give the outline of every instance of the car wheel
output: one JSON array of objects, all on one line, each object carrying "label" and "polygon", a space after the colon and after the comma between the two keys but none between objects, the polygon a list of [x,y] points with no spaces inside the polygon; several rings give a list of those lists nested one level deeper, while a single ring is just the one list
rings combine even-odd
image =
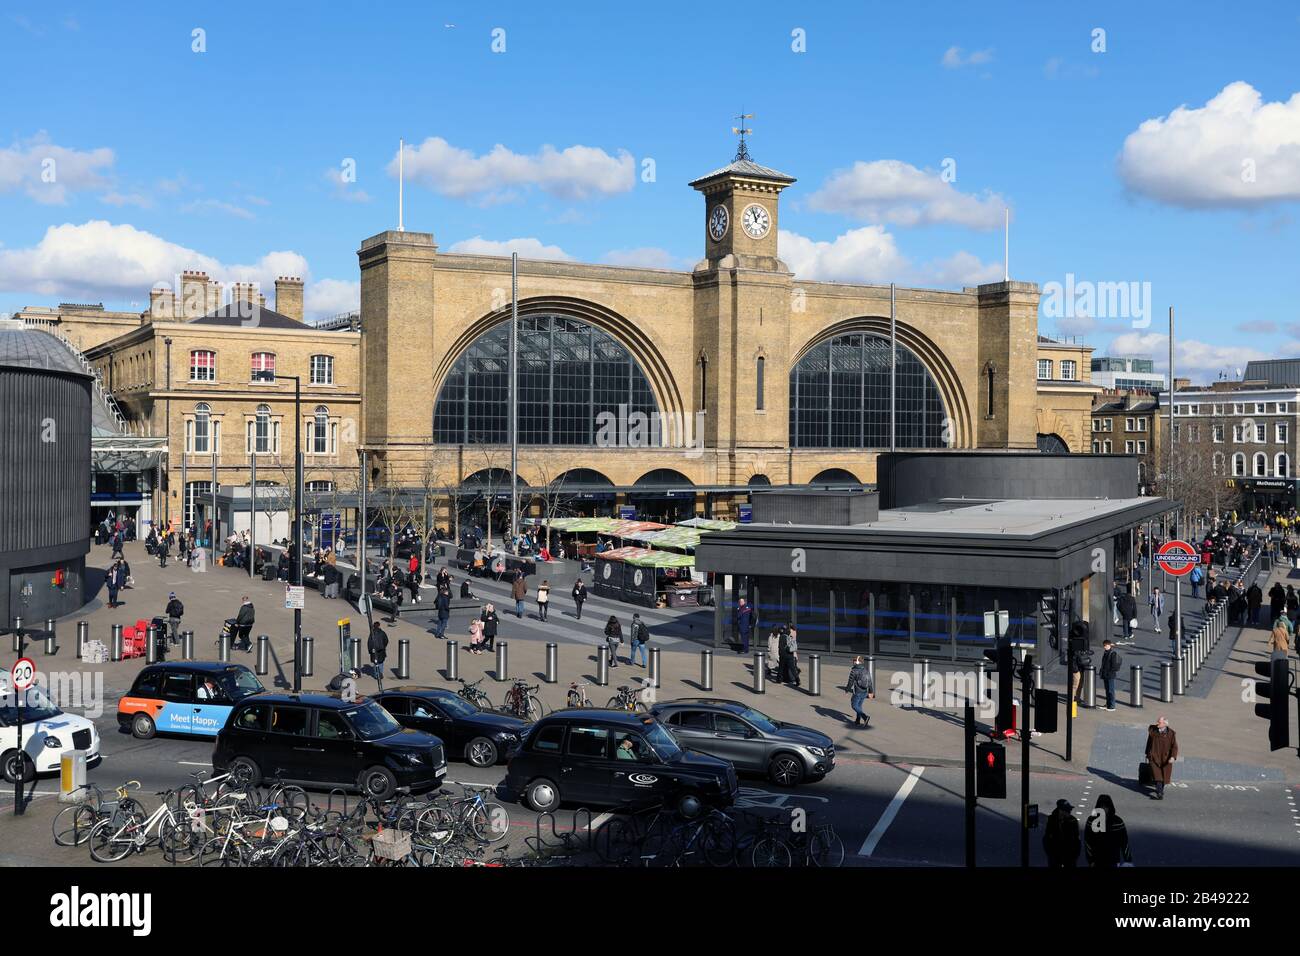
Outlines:
[{"label": "car wheel", "polygon": [[800,783],[803,779],[804,771],[802,760],[796,756],[788,753],[779,753],[774,757],[769,765],[768,774],[771,781],[779,786],[791,787]]},{"label": "car wheel", "polygon": [[132,734],[135,738],[145,740],[153,738],[156,733],[156,727],[153,720],[146,714],[142,713],[137,713],[133,718],[131,724],[131,730]]},{"label": "car wheel", "polygon": [[498,753],[496,745],[486,737],[476,737],[465,746],[465,755],[467,762],[476,767],[483,768],[493,766],[497,761]]},{"label": "car wheel", "polygon": [[559,807],[561,799],[558,787],[548,779],[539,778],[528,785],[525,794],[525,801],[530,808],[539,813],[551,812]]},{"label": "car wheel", "polygon": [[386,800],[396,791],[397,783],[395,775],[385,767],[375,766],[363,772],[360,779],[360,789],[368,796],[377,800]]},{"label": "car wheel", "polygon": [[241,788],[249,788],[257,785],[261,779],[261,773],[257,764],[249,758],[240,756],[233,759],[229,765],[230,779]]},{"label": "car wheel", "polygon": [[0,771],[7,783],[28,782],[35,778],[35,765],[28,756],[20,751],[14,750],[5,754],[0,765]]}]

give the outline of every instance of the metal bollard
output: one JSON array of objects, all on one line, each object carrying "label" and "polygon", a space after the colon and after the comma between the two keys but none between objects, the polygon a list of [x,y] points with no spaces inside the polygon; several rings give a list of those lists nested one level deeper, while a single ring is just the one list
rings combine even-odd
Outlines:
[{"label": "metal bollard", "polygon": [[752,689],[755,694],[765,694],[766,669],[765,654],[762,650],[753,652],[753,666]]},{"label": "metal bollard", "polygon": [[497,681],[503,681],[507,680],[509,676],[508,655],[508,642],[502,641],[498,641],[495,645],[495,673]]},{"label": "metal bollard", "polygon": [[1172,659],[1171,664],[1173,676],[1173,695],[1184,696],[1186,687],[1184,668],[1184,663],[1181,657]]},{"label": "metal bollard", "polygon": [[155,631],[153,625],[149,625],[146,629],[146,638],[145,659],[147,664],[152,664],[157,663],[157,647]]},{"label": "metal bollard", "polygon": [[[1035,689],[1043,689],[1043,669],[1041,664],[1035,664],[1032,668],[1032,678]],[[1070,687],[1067,691],[1067,696],[1072,689]]]},{"label": "metal bollard", "polygon": [[1185,649],[1180,652],[1180,658],[1184,676],[1184,685],[1185,689],[1190,685],[1192,678],[1190,667],[1190,659],[1188,654]]},{"label": "metal bollard", "polygon": [[1142,668],[1138,665],[1132,665],[1130,669],[1131,676],[1130,705],[1135,708],[1143,708]]},{"label": "metal bollard", "polygon": [[56,653],[56,624],[54,619],[46,619],[45,625],[46,635],[44,639],[44,653],[47,655],[52,655]]},{"label": "metal bollard", "polygon": [[256,641],[257,645],[256,650],[256,660],[255,671],[258,676],[266,676],[269,672],[269,636],[265,635],[258,635]]},{"label": "metal bollard", "polygon": [[1160,662],[1160,700],[1164,703],[1168,703],[1172,701],[1173,686],[1173,663],[1167,659]]},{"label": "metal bollard", "polygon": [[977,680],[976,699],[972,704],[978,707],[991,697],[991,670],[988,663],[981,663],[977,665]]},{"label": "metal bollard", "polygon": [[1090,665],[1084,668],[1082,672],[1082,705],[1087,708],[1097,708],[1096,669]]},{"label": "metal bollard", "polygon": [[445,672],[447,680],[454,682],[459,680],[459,675],[458,640],[448,639],[446,647],[446,661]]},{"label": "metal bollard", "polygon": [[218,661],[228,664],[230,660],[231,640],[229,636],[224,634],[219,637],[218,644]]},{"label": "metal bollard", "polygon": [[821,656],[818,654],[809,654],[809,668],[810,666],[808,693],[812,696],[821,696]]},{"label": "metal bollard", "polygon": [[398,642],[397,669],[397,678],[401,680],[410,680],[410,640],[407,638],[401,638]]},{"label": "metal bollard", "polygon": [[302,653],[303,659],[300,673],[302,677],[312,677],[314,672],[314,638],[309,636],[302,637]]},{"label": "metal bollard", "polygon": [[[927,705],[929,702],[929,674],[930,662],[926,659],[922,659],[919,663],[920,668],[919,691],[919,700],[921,705]],[[918,694],[915,689],[912,694],[913,702],[913,707],[917,706]]]},{"label": "metal bollard", "polygon": [[872,688],[876,686],[876,663],[874,655],[866,655],[864,658],[864,665],[867,671]]},{"label": "metal bollard", "polygon": [[348,643],[348,650],[350,661],[350,668],[360,670],[362,665],[360,657],[361,651],[361,642],[359,637],[350,637]]},{"label": "metal bollard", "polygon": [[22,655],[24,651],[23,618],[17,616],[14,620],[14,626],[12,634],[12,642],[13,652],[17,655]]},{"label": "metal bollard", "polygon": [[194,632],[191,630],[181,631],[181,655],[184,660],[194,660]]},{"label": "metal bollard", "polygon": [[651,686],[657,689],[661,687],[660,649],[657,647],[652,647],[649,652],[649,679]]},{"label": "metal bollard", "polygon": [[84,648],[89,639],[89,623],[86,621],[77,621],[76,659],[80,660],[83,659]]},{"label": "metal bollard", "polygon": [[110,660],[113,662],[120,662],[123,658],[123,625],[119,624],[114,624],[111,629],[112,637],[111,637]]},{"label": "metal bollard", "polygon": [[608,686],[609,681],[608,676],[608,659],[607,652],[603,644],[596,646],[596,682],[597,686]]},{"label": "metal bollard", "polygon": [[558,645],[554,642],[547,642],[546,647],[545,673],[544,682],[553,684],[557,682],[558,678]]},{"label": "metal bollard", "polygon": [[701,651],[700,670],[700,682],[701,690],[708,692],[713,691],[713,650],[705,649]]}]

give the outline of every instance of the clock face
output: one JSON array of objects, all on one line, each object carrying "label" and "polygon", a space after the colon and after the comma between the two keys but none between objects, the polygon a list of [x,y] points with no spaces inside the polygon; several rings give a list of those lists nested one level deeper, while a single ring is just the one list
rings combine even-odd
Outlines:
[{"label": "clock face", "polygon": [[764,207],[758,204],[750,204],[742,211],[742,225],[746,234],[755,239],[761,239],[767,234],[770,228],[770,215]]},{"label": "clock face", "polygon": [[708,227],[709,234],[714,241],[720,241],[727,233],[729,226],[729,217],[726,207],[722,205],[716,205],[709,216]]}]

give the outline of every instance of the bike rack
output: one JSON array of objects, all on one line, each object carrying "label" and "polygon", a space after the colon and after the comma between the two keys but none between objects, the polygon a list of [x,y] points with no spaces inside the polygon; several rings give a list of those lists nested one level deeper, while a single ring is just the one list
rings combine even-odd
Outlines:
[{"label": "bike rack", "polygon": [[[592,845],[593,839],[592,827],[593,815],[590,809],[582,807],[573,811],[571,828],[567,831],[559,831],[556,827],[557,818],[553,812],[544,812],[538,816],[535,826],[535,835],[531,839],[535,841],[537,847],[531,847],[535,855],[540,857],[542,848],[560,846],[570,848],[575,835],[580,829],[578,821],[581,814],[585,816],[585,823],[581,828],[586,830],[586,844],[589,849]],[[543,821],[549,821],[550,835],[554,841],[549,841],[543,832]]]}]

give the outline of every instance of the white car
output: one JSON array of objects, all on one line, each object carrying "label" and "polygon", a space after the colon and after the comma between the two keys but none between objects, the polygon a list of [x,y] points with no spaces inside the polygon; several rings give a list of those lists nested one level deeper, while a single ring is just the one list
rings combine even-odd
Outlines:
[{"label": "white car", "polygon": [[92,721],[80,716],[64,713],[50,699],[39,686],[30,687],[22,696],[22,754],[18,749],[18,732],[15,699],[7,682],[0,682],[0,773],[6,782],[13,783],[18,779],[31,780],[34,774],[60,771],[62,753],[71,750],[86,751],[88,763],[100,757],[100,737]]}]

